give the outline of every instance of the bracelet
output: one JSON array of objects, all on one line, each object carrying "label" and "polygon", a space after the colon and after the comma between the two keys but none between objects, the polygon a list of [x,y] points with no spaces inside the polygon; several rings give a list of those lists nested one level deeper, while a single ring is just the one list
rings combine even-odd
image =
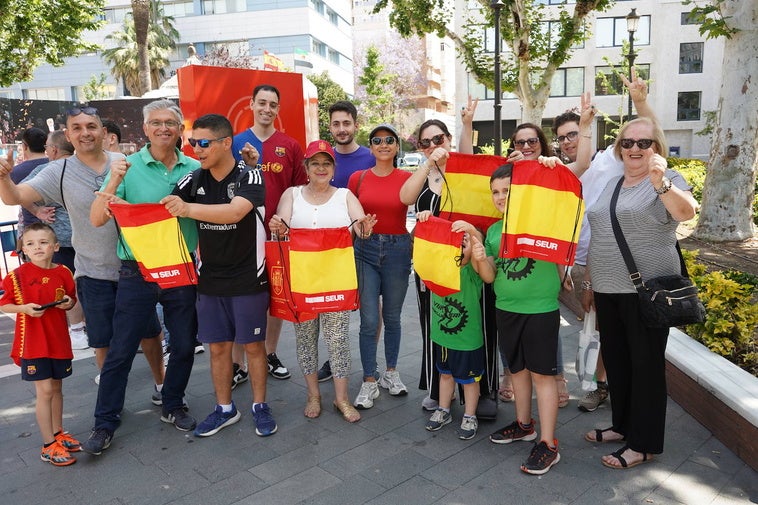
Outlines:
[{"label": "bracelet", "polygon": [[592,291],[592,286],[591,281],[585,280],[583,280],[581,284],[582,290],[585,291]]},{"label": "bracelet", "polygon": [[655,192],[660,196],[666,193],[671,189],[672,185],[672,184],[671,180],[664,176],[662,179],[662,184],[660,188],[654,188]]}]

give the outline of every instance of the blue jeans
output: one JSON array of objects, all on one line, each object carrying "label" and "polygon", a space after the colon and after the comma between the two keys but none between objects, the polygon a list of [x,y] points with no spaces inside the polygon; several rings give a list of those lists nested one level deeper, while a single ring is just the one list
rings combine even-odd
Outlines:
[{"label": "blue jeans", "polygon": [[377,347],[376,335],[379,324],[379,302],[381,296],[382,304],[382,319],[384,323],[384,339],[386,367],[395,369],[400,346],[401,330],[401,311],[408,288],[411,263],[411,240],[409,234],[397,235],[374,234],[367,239],[357,239],[355,243],[355,252],[360,300],[360,319],[359,344],[364,377],[375,376],[377,365],[376,359]]},{"label": "blue jeans", "polygon": [[168,412],[182,407],[184,394],[194,362],[194,348],[197,331],[196,300],[196,289],[194,285],[161,290],[157,284],[145,281],[134,261],[123,261],[120,272],[113,323],[114,334],[102,369],[95,413],[95,429],[104,428],[112,432],[120,425],[120,414],[123,408],[129,373],[141,339],[155,336],[155,308],[158,301],[163,306],[166,326],[171,333],[171,352],[162,391],[163,409]]}]

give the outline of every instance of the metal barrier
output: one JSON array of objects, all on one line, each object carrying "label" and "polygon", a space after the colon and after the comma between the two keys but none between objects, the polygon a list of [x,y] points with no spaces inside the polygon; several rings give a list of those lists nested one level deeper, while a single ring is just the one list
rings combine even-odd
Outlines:
[{"label": "metal barrier", "polygon": [[[0,247],[2,248],[3,270],[6,275],[9,271],[8,262],[8,254],[17,252],[17,242],[18,232],[17,228],[18,222],[17,220],[0,222]],[[16,255],[18,265],[22,264],[20,258]]]}]

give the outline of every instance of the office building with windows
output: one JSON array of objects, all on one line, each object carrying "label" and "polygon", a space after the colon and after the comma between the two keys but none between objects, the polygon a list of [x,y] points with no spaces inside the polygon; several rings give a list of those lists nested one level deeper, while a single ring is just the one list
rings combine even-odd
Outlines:
[{"label": "office building with windows", "polygon": [[[263,56],[266,51],[280,60],[283,68],[307,74],[325,71],[349,93],[353,94],[352,0],[175,0],[161,2],[164,14],[173,17],[181,37],[167,70],[169,76],[186,62],[188,45],[193,45],[201,57],[216,47],[223,46],[229,49],[230,57],[252,57],[257,68],[264,68]],[[12,98],[58,100],[82,100],[82,87],[94,76],[105,74],[115,97],[124,95],[123,86],[116,82],[99,54],[88,54],[75,58],[69,58],[63,67],[41,66],[37,70],[32,81],[17,83],[8,88],[0,88],[0,97]],[[107,48],[112,44],[104,39],[109,34],[121,30],[124,18],[131,10],[130,0],[107,0],[103,16],[105,23],[99,30],[85,34],[86,39]]]},{"label": "office building with windows", "polygon": [[[551,94],[543,115],[543,125],[550,139],[549,128],[552,118],[568,109],[579,106],[581,93],[586,90],[592,92],[594,105],[613,120],[627,113],[627,98],[621,95],[622,84],[612,73],[609,63],[623,69],[624,76],[628,74],[628,63],[624,46],[629,37],[626,18],[633,7],[640,17],[634,41],[635,65],[642,77],[649,80],[649,101],[664,129],[672,154],[684,157],[708,159],[711,136],[696,134],[707,126],[708,112],[717,108],[721,82],[721,68],[724,43],[719,39],[706,40],[699,33],[699,25],[693,23],[688,14],[692,6],[685,6],[678,0],[619,0],[606,11],[592,14],[589,25],[590,36],[555,73],[552,80]],[[477,83],[461,65],[458,71],[458,103],[462,103],[469,93],[482,99],[475,120],[475,128],[480,132],[479,143],[492,143],[494,92]],[[515,125],[523,121],[520,103],[513,94],[504,93],[502,104],[503,134],[509,135]],[[595,140],[598,148],[603,148],[612,141],[610,136],[614,126],[598,113]],[[557,28],[557,12],[549,5],[571,3],[576,0],[538,0],[546,6],[545,30],[551,31]],[[481,4],[471,0],[456,0],[457,26],[467,17],[481,8]],[[494,30],[483,33],[490,51],[494,50]],[[502,59],[512,58],[508,46],[504,45]]]}]

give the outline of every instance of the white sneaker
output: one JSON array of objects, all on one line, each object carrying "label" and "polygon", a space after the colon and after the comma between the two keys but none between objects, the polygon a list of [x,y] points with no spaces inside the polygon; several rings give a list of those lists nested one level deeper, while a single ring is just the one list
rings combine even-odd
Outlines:
[{"label": "white sneaker", "polygon": [[95,384],[99,386],[100,382],[100,375],[99,373],[95,376],[94,380]]},{"label": "white sneaker", "polygon": [[400,379],[399,373],[395,370],[390,371],[388,370],[383,373],[379,379],[378,384],[382,387],[388,390],[390,395],[397,396],[407,395],[407,389]]},{"label": "white sneaker", "polygon": [[373,407],[373,400],[379,397],[380,395],[378,383],[374,382],[363,382],[358,395],[354,403],[354,406],[359,409],[368,409]]},{"label": "white sneaker", "polygon": [[71,341],[72,349],[77,350],[83,350],[89,348],[88,339],[86,331],[84,327],[78,328],[70,328],[69,331]]},{"label": "white sneaker", "polygon": [[439,405],[437,400],[432,399],[428,394],[422,401],[421,405],[423,410],[428,411],[432,411],[432,412],[436,411]]}]

